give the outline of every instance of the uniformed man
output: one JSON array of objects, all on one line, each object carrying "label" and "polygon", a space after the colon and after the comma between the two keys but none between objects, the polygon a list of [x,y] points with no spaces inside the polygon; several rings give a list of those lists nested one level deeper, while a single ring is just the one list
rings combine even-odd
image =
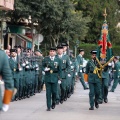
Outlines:
[{"label": "uniformed man", "polygon": [[88,62],[86,68],[86,72],[84,73],[88,74],[88,78],[89,88],[90,92],[89,90],[89,98],[90,106],[89,110],[94,110],[94,105],[95,103],[95,107],[98,108],[99,108],[98,101],[99,96],[100,92],[100,80],[98,76],[98,74],[94,73],[94,71],[97,66],[96,55],[97,51],[91,51],[91,58],[93,58],[89,61]]},{"label": "uniformed man", "polygon": [[71,87],[70,92],[72,95],[74,93],[75,79],[78,74],[78,70],[77,61],[73,54],[73,52],[70,52],[70,58],[71,72],[71,86],[70,89]]},{"label": "uniformed man", "polygon": [[4,51],[0,50],[0,73],[4,81],[5,86],[5,90],[4,94],[3,103],[2,103],[1,88],[0,91],[0,111],[2,108],[3,111],[7,111],[9,108],[9,104],[11,100],[12,96],[12,92],[14,87],[14,82],[12,78],[12,74],[10,69],[8,59]]},{"label": "uniformed man", "polygon": [[70,83],[69,85],[71,76],[70,73],[71,75],[70,61],[70,59],[67,53],[68,48],[68,44],[64,42],[65,43],[61,43],[61,44],[63,47],[63,54],[61,60],[62,58],[62,77],[61,92],[61,98],[60,102],[62,105],[63,101],[64,101],[68,100],[66,99],[69,98],[70,94],[69,90],[70,92]]},{"label": "uniformed man", "polygon": [[32,77],[33,75],[31,73],[31,49],[29,48],[27,48],[25,62],[25,97],[26,95],[28,99],[29,98],[31,94],[32,90]]},{"label": "uniformed man", "polygon": [[39,49],[35,51],[35,54],[38,58],[39,71],[38,80],[38,84],[37,91],[40,93],[42,89],[44,82],[42,78],[42,64],[43,58],[41,50],[40,51]]},{"label": "uniformed man", "polygon": [[22,98],[23,85],[23,71],[21,57],[22,59],[22,50],[21,52],[22,47],[19,45],[17,46],[15,46],[15,47],[17,51],[17,56],[16,57],[19,70],[19,77],[18,75],[19,79],[19,99],[20,101],[23,97]]},{"label": "uniformed man", "polygon": [[85,83],[83,75],[83,70],[82,72],[83,66],[83,61],[84,49],[80,49],[79,51],[79,55],[77,57],[77,61],[79,69],[78,74],[80,81],[81,82],[84,89],[84,90],[88,89],[87,85]]},{"label": "uniformed man", "polygon": [[[43,70],[45,73],[45,80],[46,90],[47,106],[47,111],[50,111],[52,106],[52,110],[53,109],[55,108],[56,96],[57,87],[58,79],[61,79],[61,68],[60,59],[54,55],[56,55],[56,48],[52,47],[53,48],[50,48],[49,54],[50,55],[44,58],[42,66],[43,66]],[[52,96],[52,100],[51,102],[51,98]]]},{"label": "uniformed man", "polygon": [[[57,88],[56,102],[57,106],[59,104],[61,97],[60,99],[61,95],[61,91],[60,84],[61,86],[61,81],[58,81]],[[56,55],[60,60],[62,63],[63,50],[63,46],[61,46],[60,43],[57,47],[57,55]]]},{"label": "uniformed man", "polygon": [[112,88],[111,88],[110,92],[114,92],[117,86],[120,81],[120,67],[119,56],[115,56],[114,59],[114,63],[115,63],[113,71],[114,73],[114,80]]},{"label": "uniformed man", "polygon": [[17,92],[14,99],[12,99],[17,101],[19,97],[19,69],[17,59],[17,55],[16,51],[17,53],[16,49],[11,49],[10,52],[9,64],[11,69],[14,82],[14,88],[18,89],[17,90]]}]

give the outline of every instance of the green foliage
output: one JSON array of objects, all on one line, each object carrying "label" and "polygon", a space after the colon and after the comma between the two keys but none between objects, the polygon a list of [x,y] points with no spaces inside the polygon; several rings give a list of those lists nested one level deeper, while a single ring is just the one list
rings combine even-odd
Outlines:
[{"label": "green foliage", "polygon": [[75,8],[73,2],[70,0],[34,0],[36,1],[30,0],[16,0],[15,3],[15,9],[13,12],[9,12],[7,15],[11,17],[12,21],[13,22],[17,24],[18,20],[21,18],[28,18],[29,14],[30,16],[31,14],[32,22],[38,22],[39,26],[37,26],[38,33],[39,33],[43,34],[44,38],[44,40],[42,44],[46,43],[48,46],[49,48],[50,44],[52,46],[56,46],[60,41],[71,40],[77,39],[82,40],[84,39],[86,35],[88,30],[88,26],[86,25],[90,22],[90,18],[88,17],[83,17],[82,12],[76,11],[78,12],[75,12]]},{"label": "green foliage", "polygon": [[91,23],[89,25],[89,30],[88,34],[85,39],[84,42],[93,43],[95,43],[99,38],[102,24],[103,24],[104,19],[103,15],[105,7],[107,10],[107,19],[109,27],[109,31],[111,36],[111,40],[115,43],[118,43],[118,40],[120,44],[120,36],[119,38],[120,33],[117,33],[116,30],[116,26],[120,18],[119,19],[117,10],[119,9],[118,2],[117,0],[104,0],[106,1],[100,0],[73,0],[75,4],[76,10],[79,11],[83,11],[83,16],[90,16],[92,19]]}]

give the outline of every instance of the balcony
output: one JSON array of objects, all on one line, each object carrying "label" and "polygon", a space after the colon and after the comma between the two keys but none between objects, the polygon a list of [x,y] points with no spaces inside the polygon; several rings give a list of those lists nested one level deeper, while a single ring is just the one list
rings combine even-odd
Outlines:
[{"label": "balcony", "polygon": [[0,10],[13,10],[14,8],[14,0],[0,0]]}]

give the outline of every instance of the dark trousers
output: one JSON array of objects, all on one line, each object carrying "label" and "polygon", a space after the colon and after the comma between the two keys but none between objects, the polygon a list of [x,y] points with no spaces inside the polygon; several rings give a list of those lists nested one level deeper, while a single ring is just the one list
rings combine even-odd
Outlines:
[{"label": "dark trousers", "polygon": [[80,78],[80,81],[84,89],[87,88],[87,84],[86,86],[84,79],[83,74],[84,73],[80,72],[78,74]]},{"label": "dark trousers", "polygon": [[[56,99],[56,98],[57,84],[59,83],[53,83],[47,82],[45,83],[46,87],[46,94],[47,104],[47,108],[50,108],[52,103],[55,103]],[[52,99],[51,100],[51,98],[52,98]]]},{"label": "dark trousers", "polygon": [[[94,107],[94,101],[98,101],[100,93],[100,83],[89,83],[89,91],[90,89],[89,94],[89,99],[90,107]],[[95,98],[95,99],[94,100],[94,98]]]}]

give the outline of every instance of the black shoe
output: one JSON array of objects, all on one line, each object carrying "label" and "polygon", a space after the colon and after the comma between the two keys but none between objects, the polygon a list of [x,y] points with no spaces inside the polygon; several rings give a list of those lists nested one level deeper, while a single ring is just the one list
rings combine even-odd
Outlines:
[{"label": "black shoe", "polygon": [[56,105],[59,105],[59,100],[57,100],[56,103]]},{"label": "black shoe", "polygon": [[94,110],[94,107],[90,107],[89,110]]},{"label": "black shoe", "polygon": [[67,101],[67,98],[65,96],[64,101]]},{"label": "black shoe", "polygon": [[99,106],[99,105],[97,101],[95,102],[95,106],[98,110]]},{"label": "black shoe", "polygon": [[49,109],[48,107],[46,111],[51,111],[50,107]]},{"label": "black shoe", "polygon": [[18,99],[21,100],[21,97]]},{"label": "black shoe", "polygon": [[60,103],[63,104],[63,100],[60,100]]},{"label": "black shoe", "polygon": [[108,99],[107,98],[103,100],[105,101],[103,102],[108,103]]},{"label": "black shoe", "polygon": [[115,91],[111,89],[109,92],[113,92]]},{"label": "black shoe", "polygon": [[99,104],[100,104],[104,103],[101,101],[96,102]]},{"label": "black shoe", "polygon": [[88,90],[90,88],[84,88],[84,90]]},{"label": "black shoe", "polygon": [[16,97],[15,100],[16,101],[19,99]]},{"label": "black shoe", "polygon": [[52,103],[52,107],[50,108],[54,109],[55,107],[55,103]]},{"label": "black shoe", "polygon": [[27,98],[30,98],[30,95],[27,95]]},{"label": "black shoe", "polygon": [[70,98],[71,94],[70,93],[66,96],[69,98]]}]

